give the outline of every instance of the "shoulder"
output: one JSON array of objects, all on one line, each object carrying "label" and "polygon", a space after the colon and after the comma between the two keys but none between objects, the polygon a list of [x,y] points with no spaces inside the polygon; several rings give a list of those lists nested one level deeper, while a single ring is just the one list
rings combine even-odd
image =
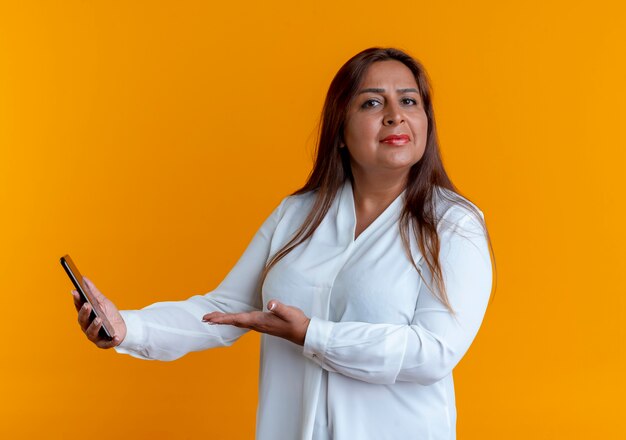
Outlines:
[{"label": "shoulder", "polygon": [[306,193],[294,195],[289,195],[283,198],[278,206],[274,210],[271,216],[276,223],[294,223],[292,222],[301,223],[309,212],[315,200],[315,191],[311,191]]},{"label": "shoulder", "polygon": [[435,211],[435,217],[437,221],[437,228],[439,232],[443,232],[447,230],[454,230],[462,227],[474,229],[477,227],[484,228],[484,213],[478,206],[463,196],[446,188],[436,187],[433,191],[433,208]]},{"label": "shoulder", "polygon": [[315,200],[316,191],[311,191],[301,194],[289,195],[283,198],[279,206],[279,208],[282,214],[297,212],[304,210],[308,211],[312,206]]}]

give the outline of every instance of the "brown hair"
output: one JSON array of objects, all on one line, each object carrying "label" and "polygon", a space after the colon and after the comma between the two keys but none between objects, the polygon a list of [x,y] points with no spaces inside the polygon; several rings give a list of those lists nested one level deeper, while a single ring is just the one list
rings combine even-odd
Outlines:
[{"label": "brown hair", "polygon": [[432,94],[426,72],[421,64],[403,51],[392,48],[375,48],[367,49],[355,55],[340,68],[330,85],[323,108],[314,167],[305,185],[291,195],[297,195],[317,190],[313,207],[300,228],[289,242],[284,245],[268,262],[263,273],[261,283],[274,265],[296,247],[311,237],[327,213],[338,191],[347,179],[352,179],[349,156],[346,148],[340,148],[349,104],[355,95],[365,73],[373,63],[390,60],[400,61],[411,70],[416,80],[428,122],[427,139],[424,153],[420,161],[411,167],[408,176],[403,209],[399,226],[404,248],[413,265],[422,277],[421,270],[416,264],[410,249],[410,230],[412,229],[420,251],[433,277],[438,293],[429,288],[451,313],[455,314],[448,299],[439,262],[440,241],[437,231],[438,218],[435,211],[434,192],[444,199],[464,206],[474,213],[483,228],[493,256],[493,249],[485,223],[477,209],[457,190],[446,173],[441,158],[432,103]]}]

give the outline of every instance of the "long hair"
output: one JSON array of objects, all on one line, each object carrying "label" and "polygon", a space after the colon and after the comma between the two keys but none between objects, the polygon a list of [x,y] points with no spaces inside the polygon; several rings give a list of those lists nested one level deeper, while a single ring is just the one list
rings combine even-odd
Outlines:
[{"label": "long hair", "polygon": [[[448,299],[439,260],[440,241],[437,230],[438,218],[435,207],[435,196],[464,206],[474,213],[483,228],[493,256],[491,241],[484,220],[476,208],[455,187],[446,173],[441,158],[432,103],[432,93],[426,71],[419,62],[399,49],[373,47],[358,53],[341,67],[330,84],[323,108],[314,166],[304,186],[291,195],[297,195],[316,190],[314,205],[302,225],[287,243],[268,260],[261,278],[261,284],[273,266],[297,246],[311,237],[328,212],[339,190],[347,179],[352,179],[348,148],[340,148],[349,105],[354,97],[368,68],[375,62],[394,60],[400,61],[411,70],[416,80],[428,122],[426,146],[423,156],[409,171],[405,191],[404,204],[399,224],[400,232],[405,252],[429,289],[446,307],[454,315],[454,311]],[[411,253],[410,241],[411,229],[416,238],[418,247],[433,277],[436,292],[425,280]]]}]

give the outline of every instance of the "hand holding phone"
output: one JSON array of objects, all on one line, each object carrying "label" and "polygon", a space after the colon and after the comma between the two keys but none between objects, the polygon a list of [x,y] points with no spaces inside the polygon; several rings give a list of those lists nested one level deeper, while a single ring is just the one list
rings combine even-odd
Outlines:
[{"label": "hand holding phone", "polygon": [[61,263],[76,289],[72,291],[75,306],[78,313],[78,321],[81,328],[89,340],[100,348],[110,348],[119,345],[126,336],[126,325],[118,310],[112,302],[106,298],[88,278],[82,276],[68,254],[61,258]]}]

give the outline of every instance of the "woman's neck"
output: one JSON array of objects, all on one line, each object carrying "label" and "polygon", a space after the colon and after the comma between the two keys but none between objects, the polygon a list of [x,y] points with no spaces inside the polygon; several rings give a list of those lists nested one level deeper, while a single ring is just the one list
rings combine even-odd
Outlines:
[{"label": "woman's neck", "polygon": [[383,210],[405,190],[407,173],[400,175],[382,175],[378,176],[366,175],[359,173],[353,173],[353,191],[355,206],[357,210],[368,212],[372,210],[376,211],[381,208]]},{"label": "woman's neck", "polygon": [[356,218],[355,239],[402,193],[405,188],[406,182],[406,175],[402,178],[388,178],[390,177],[376,179],[371,176],[364,177],[357,174],[353,174],[353,196]]}]

